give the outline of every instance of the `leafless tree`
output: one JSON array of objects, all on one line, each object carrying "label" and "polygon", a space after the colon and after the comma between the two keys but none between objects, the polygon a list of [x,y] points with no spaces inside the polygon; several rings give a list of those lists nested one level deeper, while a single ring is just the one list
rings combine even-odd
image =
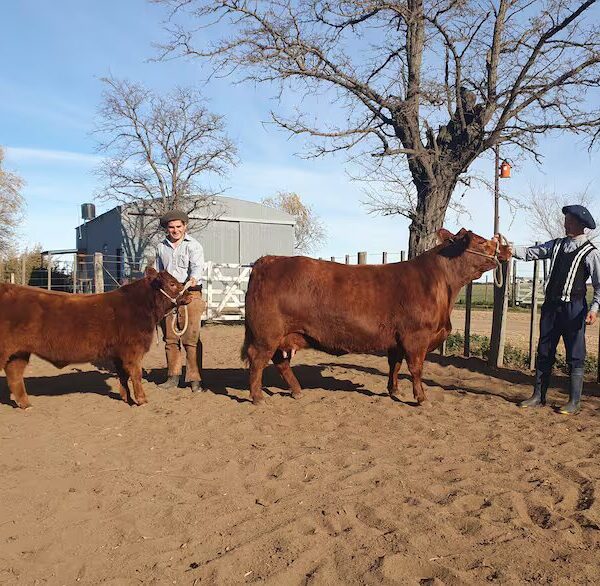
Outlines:
[{"label": "leafless tree", "polygon": [[[563,237],[565,233],[564,224],[564,216],[561,209],[567,205],[579,204],[587,207],[595,218],[599,217],[595,211],[593,198],[587,189],[579,193],[573,194],[559,194],[546,188],[532,187],[528,198],[528,222],[535,240],[547,240]],[[586,232],[589,238],[597,237],[597,230]]]},{"label": "leafless tree", "polygon": [[130,259],[141,259],[146,247],[158,231],[157,218],[172,209],[181,209],[195,216],[210,218],[210,199],[220,191],[208,187],[209,181],[222,178],[237,161],[236,148],[225,134],[223,118],[208,111],[205,103],[198,91],[190,88],[178,88],[163,97],[136,83],[112,78],[104,78],[105,89],[96,130],[99,151],[108,155],[96,171],[104,186],[97,195],[100,200],[114,202],[122,206],[122,215],[128,235],[135,235],[126,245],[131,249],[125,252]]},{"label": "leafless tree", "polygon": [[[155,0],[172,7],[170,22],[171,41],[162,47],[164,56],[181,55],[211,59],[219,76],[230,73],[243,80],[278,84],[280,92],[290,89],[302,96],[299,114],[289,119],[273,112],[274,121],[292,133],[316,138],[310,154],[317,155],[353,148],[363,155],[394,158],[396,166],[404,165],[414,190],[415,204],[411,216],[409,247],[413,256],[435,243],[435,230],[441,227],[452,195],[460,179],[478,157],[501,143],[504,157],[512,149],[541,158],[536,141],[539,136],[554,131],[587,135],[592,143],[597,136],[600,119],[599,100],[591,99],[600,82],[600,20],[595,0],[403,0]],[[199,40],[196,33],[212,26],[222,39],[211,45],[206,34]],[[327,98],[340,109],[323,116],[318,106]]]},{"label": "leafless tree", "polygon": [[4,168],[5,150],[0,146],[0,258],[6,257],[9,253],[17,248],[15,240],[18,230],[18,225],[22,218],[25,202],[21,192],[24,185],[23,179],[17,174],[10,172]]},{"label": "leafless tree", "polygon": [[309,253],[315,250],[324,242],[326,235],[325,229],[320,219],[311,207],[304,204],[298,194],[291,192],[279,192],[274,196],[261,199],[263,204],[283,211],[294,217],[296,221],[295,228],[295,250],[302,253]]}]

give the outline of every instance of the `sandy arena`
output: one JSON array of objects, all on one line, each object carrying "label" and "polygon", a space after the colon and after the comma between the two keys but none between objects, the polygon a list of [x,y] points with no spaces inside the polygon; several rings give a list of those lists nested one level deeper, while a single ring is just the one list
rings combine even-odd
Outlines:
[{"label": "sandy arena", "polygon": [[[552,409],[520,410],[514,403],[530,394],[531,376],[508,370],[492,373],[477,359],[431,357],[423,373],[430,402],[416,409],[405,364],[401,376],[402,401],[393,401],[386,394],[386,358],[353,354],[337,358],[311,351],[297,355],[294,368],[306,392],[302,401],[292,400],[272,366],[264,378],[270,397],[264,409],[249,403],[246,372],[238,357],[244,329],[240,326],[209,326],[202,331],[205,344],[205,380],[210,391],[192,395],[188,390],[162,391],[154,384],[164,376],[162,346],[154,346],[146,358],[148,406],[130,408],[118,399],[116,378],[89,365],[58,370],[35,358],[27,372],[27,384],[34,408],[26,412],[12,408],[2,379],[0,483],[0,584],[233,584],[263,582],[271,585],[551,583],[596,584],[600,582],[600,435],[600,394],[596,383],[586,383],[582,413],[573,419],[555,414]],[[554,386],[549,395],[551,405],[566,401],[564,391]]]}]

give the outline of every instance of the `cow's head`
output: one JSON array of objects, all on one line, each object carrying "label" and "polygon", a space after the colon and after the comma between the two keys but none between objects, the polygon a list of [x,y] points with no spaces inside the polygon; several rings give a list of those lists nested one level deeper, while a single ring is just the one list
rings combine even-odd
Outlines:
[{"label": "cow's head", "polygon": [[503,262],[509,260],[511,256],[509,244],[501,243],[497,237],[488,240],[476,234],[469,230],[463,228],[458,233],[454,234],[443,228],[437,232],[437,235],[443,245],[440,250],[440,254],[447,257],[452,258],[460,256],[464,256],[465,262],[472,266],[475,273],[479,273],[476,278],[486,271],[495,268],[499,262]]},{"label": "cow's head", "polygon": [[150,283],[152,288],[156,290],[162,296],[166,299],[170,300],[173,305],[185,305],[191,302],[191,295],[184,285],[175,279],[171,274],[166,271],[157,272],[154,268],[148,267],[145,272],[145,277]]}]

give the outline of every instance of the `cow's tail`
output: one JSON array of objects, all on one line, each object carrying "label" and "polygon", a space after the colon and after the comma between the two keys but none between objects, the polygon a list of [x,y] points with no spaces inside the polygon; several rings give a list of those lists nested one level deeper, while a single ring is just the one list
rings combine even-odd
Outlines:
[{"label": "cow's tail", "polygon": [[250,328],[246,322],[245,329],[245,336],[243,344],[240,353],[241,359],[247,366],[249,362],[248,349],[253,340],[253,336]]}]

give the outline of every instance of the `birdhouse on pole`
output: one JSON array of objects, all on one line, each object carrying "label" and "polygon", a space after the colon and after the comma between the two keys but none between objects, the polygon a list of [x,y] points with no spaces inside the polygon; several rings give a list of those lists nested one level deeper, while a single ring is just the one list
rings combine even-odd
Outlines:
[{"label": "birdhouse on pole", "polygon": [[499,177],[502,178],[510,178],[511,174],[511,165],[505,160],[504,159],[500,165],[499,172]]}]

